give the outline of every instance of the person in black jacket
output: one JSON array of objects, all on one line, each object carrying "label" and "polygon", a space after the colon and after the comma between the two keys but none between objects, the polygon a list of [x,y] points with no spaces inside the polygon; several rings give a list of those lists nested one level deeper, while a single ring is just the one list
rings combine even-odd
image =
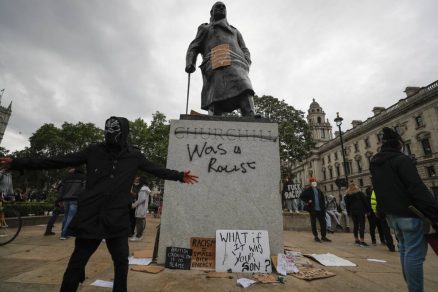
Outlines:
[{"label": "person in black jacket", "polygon": [[60,239],[64,240],[68,238],[68,228],[70,223],[76,214],[77,210],[79,194],[84,191],[85,187],[85,176],[82,171],[78,168],[70,168],[69,171],[69,175],[62,180],[59,191],[60,201],[62,202],[64,209],[64,219],[62,225],[62,230]]},{"label": "person in black jacket", "polygon": [[[311,177],[309,180],[310,186],[303,191],[300,196],[300,199],[306,204],[305,208],[310,214],[312,232],[314,236],[314,240],[318,242],[322,241],[331,242],[331,240],[326,237],[327,228],[326,221],[326,212],[324,195],[322,191],[317,187],[317,182],[315,178]],[[317,218],[320,224],[321,232],[321,239],[319,239],[316,224]]]},{"label": "person in black jacket", "polygon": [[0,158],[0,167],[7,169],[51,169],[78,166],[85,164],[87,176],[86,189],[78,198],[78,210],[69,227],[69,232],[76,237],[74,250],[64,274],[61,291],[76,291],[80,282],[85,281],[85,267],[89,259],[101,243],[102,239],[106,239],[106,243],[113,260],[115,273],[113,291],[127,291],[127,282],[129,247],[128,243],[129,227],[129,212],[132,202],[130,195],[131,186],[138,170],[142,170],[164,179],[178,181],[191,184],[197,182],[197,176],[191,175],[189,171],[180,172],[175,170],[166,169],[147,160],[145,156],[137,149],[128,145],[129,123],[126,118],[116,117],[110,117],[105,124],[105,142],[89,146],[78,152],[62,156],[34,159],[29,158],[15,159],[7,157]]},{"label": "person in black jacket", "polygon": [[375,155],[371,160],[370,169],[373,184],[377,201],[377,211],[386,214],[386,218],[390,227],[394,230],[399,241],[399,249],[403,274],[408,287],[409,291],[423,291],[423,264],[427,250],[427,245],[424,237],[424,233],[428,232],[428,226],[408,207],[413,206],[421,212],[431,221],[435,229],[438,222],[438,204],[434,199],[431,193],[422,181],[412,160],[401,152],[403,145],[403,141],[398,133],[389,128],[385,127],[382,131],[382,146],[380,152]]},{"label": "person in black jacket", "polygon": [[365,195],[354,183],[350,183],[346,194],[344,198],[348,215],[351,215],[353,222],[353,230],[355,239],[355,243],[361,246],[369,246],[364,240],[365,220],[365,214],[370,214],[370,207],[368,203],[367,199]]}]

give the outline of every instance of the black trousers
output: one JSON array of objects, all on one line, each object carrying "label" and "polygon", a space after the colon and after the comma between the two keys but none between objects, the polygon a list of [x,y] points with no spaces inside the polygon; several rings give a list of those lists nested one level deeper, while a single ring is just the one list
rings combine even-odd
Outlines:
[{"label": "black trousers", "polygon": [[358,214],[352,213],[354,214],[351,214],[354,226],[353,231],[355,239],[356,238],[358,238],[358,232],[360,236],[360,239],[363,239],[364,237],[365,223],[365,214],[363,213],[356,213]]},{"label": "black trousers", "polygon": [[[92,239],[76,238],[74,251],[70,258],[67,268],[64,274],[62,285],[60,291],[63,292],[72,292],[77,291],[79,284],[85,280],[85,267],[92,254],[95,252],[102,241],[101,239]],[[128,257],[129,255],[128,237],[119,237],[115,238],[106,239],[106,243],[114,264],[114,277],[113,292],[127,292],[127,277],[129,265]]]},{"label": "black trousers", "polygon": [[383,243],[385,242],[385,238],[383,232],[381,224],[381,220],[379,218],[378,219],[374,213],[370,213],[372,214],[368,215],[369,229],[370,235],[373,243],[376,242],[376,236],[375,232],[376,228],[377,228],[380,241]]},{"label": "black trousers", "polygon": [[52,215],[49,220],[46,227],[46,232],[51,232],[54,225],[54,224],[59,216],[59,215],[62,211],[62,208],[58,206],[55,206],[52,212]]},{"label": "black trousers", "polygon": [[325,212],[321,211],[312,211],[310,212],[311,226],[312,232],[315,238],[316,236],[317,238],[318,234],[316,224],[316,220],[318,220],[320,225],[321,232],[321,236],[324,237],[326,237],[327,228],[326,225],[326,216]]},{"label": "black trousers", "polygon": [[134,235],[135,228],[136,224],[135,209],[130,209],[129,213],[130,223],[130,233],[129,235],[130,237]]},{"label": "black trousers", "polygon": [[384,236],[385,242],[388,249],[392,249],[396,246],[394,246],[394,242],[392,237],[390,229],[387,222],[385,218],[377,218],[380,222],[380,224],[382,228],[382,232]]}]

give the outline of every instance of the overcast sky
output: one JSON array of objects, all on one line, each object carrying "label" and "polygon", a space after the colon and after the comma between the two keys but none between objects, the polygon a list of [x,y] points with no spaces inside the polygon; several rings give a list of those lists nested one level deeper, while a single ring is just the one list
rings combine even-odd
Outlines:
[{"label": "overcast sky", "polygon": [[[90,0],[84,1],[50,0],[0,0],[0,89],[6,88],[1,104],[7,107],[12,100],[12,114],[1,146],[13,151],[29,146],[28,138],[44,123],[53,123],[58,127],[64,122],[91,122],[102,128],[106,118],[112,115],[124,116],[131,120],[141,117],[149,122],[155,110],[164,113],[168,119],[178,119],[180,114],[185,113],[187,84],[187,75],[184,70],[186,49],[195,36],[198,25],[209,21],[209,12],[215,1],[169,0],[152,1],[134,0]],[[340,0],[311,0],[295,1],[273,0],[234,0],[226,2],[229,23],[239,29],[251,53],[252,61],[250,76],[257,95],[272,95],[303,111],[307,111],[313,98],[322,106],[332,124],[338,110],[344,118],[343,130],[351,128],[351,120],[364,120],[371,116],[373,106],[389,107],[405,96],[403,90],[408,86],[425,86],[438,80],[438,0],[370,0],[362,1]],[[198,68],[191,78],[189,109],[207,113],[200,109],[201,74]],[[199,55],[197,65],[202,62]]]}]

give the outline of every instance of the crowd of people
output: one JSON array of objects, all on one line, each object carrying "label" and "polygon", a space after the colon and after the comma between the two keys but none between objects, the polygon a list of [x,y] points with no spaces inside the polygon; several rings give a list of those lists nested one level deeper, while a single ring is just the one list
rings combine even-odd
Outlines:
[{"label": "crowd of people", "polygon": [[[389,251],[396,252],[393,234],[397,242],[403,275],[409,291],[423,291],[423,263],[426,257],[427,249],[427,243],[425,235],[429,233],[431,225],[436,233],[438,229],[438,203],[421,179],[413,161],[401,151],[403,147],[403,141],[400,135],[392,129],[385,127],[382,131],[382,146],[379,152],[371,159],[370,170],[372,186],[368,186],[364,192],[351,180],[344,194],[339,196],[339,203],[333,195],[326,195],[318,188],[317,179],[312,176],[309,180],[309,186],[304,189],[300,195],[290,193],[293,189],[290,177],[285,179],[282,190],[283,205],[284,211],[295,212],[294,206],[298,203],[291,204],[287,201],[299,199],[305,204],[303,209],[309,212],[314,240],[318,242],[332,242],[327,237],[327,233],[335,232],[332,227],[349,232],[350,218],[353,224],[354,243],[365,248],[370,245],[365,241],[365,223],[367,217],[369,225],[369,236],[373,245],[377,244],[376,229],[381,243],[386,245]],[[316,227],[319,221],[321,238]]]},{"label": "crowd of people", "polygon": [[[389,251],[396,252],[394,240],[384,214],[377,212],[377,202],[375,193],[372,187],[368,186],[363,193],[355,183],[351,182],[343,195],[339,195],[339,201],[333,194],[325,195],[318,186],[317,178],[311,177],[309,180],[309,186],[302,190],[299,185],[292,183],[289,177],[284,180],[282,190],[283,206],[284,212],[294,213],[299,214],[306,210],[310,214],[311,226],[315,241],[319,242],[324,241],[330,242],[326,235],[338,232],[349,232],[353,231],[354,243],[364,247],[369,246],[365,239],[365,228],[367,219],[369,228],[368,232],[372,245],[377,245],[376,232],[377,228],[380,244],[387,246]],[[319,238],[316,222],[319,222],[320,228],[321,238]],[[350,227],[350,219],[354,225],[351,231]]]}]

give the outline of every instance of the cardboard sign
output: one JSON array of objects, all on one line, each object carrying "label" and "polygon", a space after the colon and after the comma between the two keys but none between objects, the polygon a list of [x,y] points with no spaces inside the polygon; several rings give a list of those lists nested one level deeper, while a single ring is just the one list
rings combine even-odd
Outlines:
[{"label": "cardboard sign", "polygon": [[269,238],[267,230],[216,230],[216,272],[223,272],[227,271],[236,272],[259,273],[272,273],[272,266],[270,256]]},{"label": "cardboard sign", "polygon": [[228,66],[231,64],[230,50],[229,44],[223,44],[216,46],[211,49],[211,60],[212,68],[213,70],[219,68],[223,67]]},{"label": "cardboard sign", "polygon": [[168,268],[173,269],[177,269],[190,270],[192,251],[191,249],[176,247],[167,247],[166,250],[166,254],[165,267]]},{"label": "cardboard sign", "polygon": [[216,243],[216,239],[214,238],[193,237],[191,240],[192,258],[191,265],[191,269],[194,269],[210,271],[214,271],[215,267],[215,259]]}]

